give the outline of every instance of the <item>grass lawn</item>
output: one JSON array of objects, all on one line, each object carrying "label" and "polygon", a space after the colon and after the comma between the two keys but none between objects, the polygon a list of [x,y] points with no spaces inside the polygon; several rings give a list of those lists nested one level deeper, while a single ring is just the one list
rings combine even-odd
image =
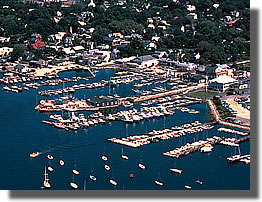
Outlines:
[{"label": "grass lawn", "polygon": [[218,92],[210,91],[205,92],[207,91],[198,91],[196,92],[192,92],[187,94],[187,96],[191,97],[204,98],[212,98],[214,96],[218,94]]}]

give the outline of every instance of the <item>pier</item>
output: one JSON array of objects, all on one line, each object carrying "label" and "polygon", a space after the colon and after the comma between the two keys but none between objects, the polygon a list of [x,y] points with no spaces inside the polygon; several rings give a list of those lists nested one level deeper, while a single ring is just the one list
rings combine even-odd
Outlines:
[{"label": "pier", "polygon": [[134,98],[134,103],[141,102],[148,100],[154,99],[162,97],[165,97],[173,95],[178,94],[185,92],[192,91],[192,90],[196,90],[196,89],[205,87],[205,84],[200,84],[196,86],[192,86],[190,87],[184,88],[177,90],[172,90],[165,92],[152,95],[143,96]]}]

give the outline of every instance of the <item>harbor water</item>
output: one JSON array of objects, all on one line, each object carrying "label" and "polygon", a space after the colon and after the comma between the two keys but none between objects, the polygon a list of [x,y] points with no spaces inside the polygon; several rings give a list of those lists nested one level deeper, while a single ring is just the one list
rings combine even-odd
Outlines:
[{"label": "harbor water", "polygon": [[[250,166],[241,162],[232,165],[228,164],[226,158],[239,152],[238,148],[222,145],[216,145],[211,153],[196,152],[178,159],[164,156],[163,153],[192,142],[214,136],[227,137],[241,137],[223,132],[217,132],[217,128],[226,126],[216,125],[213,129],[153,143],[136,148],[132,148],[109,142],[106,140],[113,137],[117,138],[146,133],[155,130],[169,128],[198,120],[202,123],[210,122],[211,114],[207,104],[195,104],[187,107],[200,111],[200,114],[190,114],[176,110],[174,115],[156,119],[151,119],[129,124],[120,121],[108,122],[76,131],[69,131],[58,129],[41,122],[48,118],[51,113],[40,113],[34,111],[34,107],[39,103],[40,99],[51,99],[58,98],[58,96],[51,96],[47,98],[37,95],[38,91],[50,89],[63,88],[62,84],[55,87],[43,87],[19,93],[0,91],[0,132],[1,136],[0,147],[1,156],[0,189],[9,190],[39,190],[43,187],[44,173],[45,167],[52,166],[54,171],[47,174],[53,190],[71,190],[69,183],[73,180],[72,168],[76,169],[81,173],[74,176],[74,180],[78,185],[80,189],[84,189],[84,185],[87,190],[152,190],[156,189],[177,190],[183,190],[185,185],[189,185],[195,190],[250,190]],[[79,90],[73,95],[77,98],[85,99],[100,95],[112,95],[117,94],[123,97],[134,95],[131,84],[122,84],[114,88],[106,86],[101,88]],[[80,81],[77,83],[90,83],[104,79],[109,80],[114,74],[114,70],[98,70],[96,78],[85,81]],[[63,72],[60,77],[89,76],[87,72]],[[242,155],[250,153],[250,142],[240,143],[240,150]],[[170,172],[169,168],[183,169],[182,175]],[[29,154],[38,151],[42,154],[37,157],[30,159]],[[153,182],[157,180],[163,182],[165,186],[158,186]],[[108,182],[113,178],[119,185],[114,186]],[[144,164],[147,169],[143,170],[138,167],[139,162]],[[55,158],[51,161],[45,157],[50,154]],[[63,167],[59,165],[60,158],[66,163]],[[120,158],[122,153],[128,156],[128,160]],[[100,158],[104,155],[108,157],[107,163]],[[108,171],[104,169],[105,163],[112,168]],[[93,181],[88,177],[92,174],[97,180]],[[195,183],[198,179],[202,181],[202,185]],[[66,88],[74,83],[65,83]],[[134,178],[128,177],[133,172]],[[84,111],[85,115],[91,114]]]}]

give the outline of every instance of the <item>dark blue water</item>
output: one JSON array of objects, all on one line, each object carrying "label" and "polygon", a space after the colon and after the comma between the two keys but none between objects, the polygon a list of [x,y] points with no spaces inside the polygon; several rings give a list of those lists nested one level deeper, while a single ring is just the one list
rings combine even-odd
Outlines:
[{"label": "dark blue water", "polygon": [[[134,124],[126,124],[122,122],[115,122],[79,130],[78,132],[60,130],[40,122],[48,118],[49,114],[35,112],[34,107],[41,97],[36,95],[39,90],[43,90],[48,87],[43,87],[36,90],[34,89],[17,94],[0,90],[0,133],[1,137],[0,148],[1,155],[0,178],[0,189],[15,190],[19,189],[28,190],[41,189],[44,177],[44,167],[50,165],[55,169],[49,176],[52,189],[63,190],[71,189],[68,184],[72,179],[72,167],[78,168],[80,175],[75,177],[75,182],[79,185],[79,189],[83,189],[86,180],[86,189],[94,190],[109,189],[171,189],[177,190],[184,189],[185,184],[191,185],[192,189],[217,190],[242,190],[250,188],[250,166],[243,163],[228,165],[226,161],[227,157],[238,152],[236,148],[220,145],[216,146],[211,153],[207,154],[197,152],[185,157],[178,159],[163,156],[162,153],[196,140],[216,135],[230,137],[235,137],[235,135],[217,132],[218,125],[212,130],[167,140],[137,148],[131,148],[108,142],[107,139],[113,137],[121,137],[148,132],[154,129],[161,129],[192,122],[196,120],[207,123],[210,115],[208,107],[204,104],[197,104],[189,107],[200,111],[200,114],[190,114],[177,111],[173,116],[145,121]],[[74,95],[78,98],[87,98],[98,95],[118,94],[122,97],[131,95],[132,86],[122,84],[114,89],[106,87],[98,89],[77,91]],[[97,73],[97,77],[87,82],[98,81],[102,79],[108,80],[113,74],[113,70],[102,70]],[[250,144],[247,142],[240,145],[241,154],[250,154]],[[83,76],[90,76],[86,73],[67,72],[62,74],[62,77]],[[111,168],[110,172],[104,169],[104,163],[101,159],[102,154],[109,158],[108,164]],[[29,158],[29,153],[39,151],[44,154],[34,159]],[[183,169],[183,173],[180,175],[169,172],[172,167]],[[154,180],[161,180],[165,185],[161,187],[155,185]],[[109,183],[109,179],[115,179],[119,184],[115,187]],[[125,154],[129,156],[129,161],[121,158],[122,148]],[[140,162],[146,165],[146,170],[142,170],[137,166]],[[52,154],[55,159],[51,161],[46,158],[46,154]],[[98,178],[95,182],[89,179],[90,173]],[[62,168],[59,164],[59,159],[63,159],[66,163]],[[203,182],[203,186],[195,183],[198,178]],[[134,179],[128,178],[132,171]],[[67,83],[66,87],[74,84]],[[61,85],[53,88],[61,88]]]}]

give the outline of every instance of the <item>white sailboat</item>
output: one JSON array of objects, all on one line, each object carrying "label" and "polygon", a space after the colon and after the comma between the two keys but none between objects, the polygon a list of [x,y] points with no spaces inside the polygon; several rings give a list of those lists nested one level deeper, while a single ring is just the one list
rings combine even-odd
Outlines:
[{"label": "white sailboat", "polygon": [[124,155],[123,150],[123,149],[122,147],[122,151],[121,158],[127,160],[128,160],[128,156],[126,155]]},{"label": "white sailboat", "polygon": [[72,177],[72,182],[69,183],[69,184],[73,189],[77,189],[78,187],[78,186],[74,181],[74,174]]}]

